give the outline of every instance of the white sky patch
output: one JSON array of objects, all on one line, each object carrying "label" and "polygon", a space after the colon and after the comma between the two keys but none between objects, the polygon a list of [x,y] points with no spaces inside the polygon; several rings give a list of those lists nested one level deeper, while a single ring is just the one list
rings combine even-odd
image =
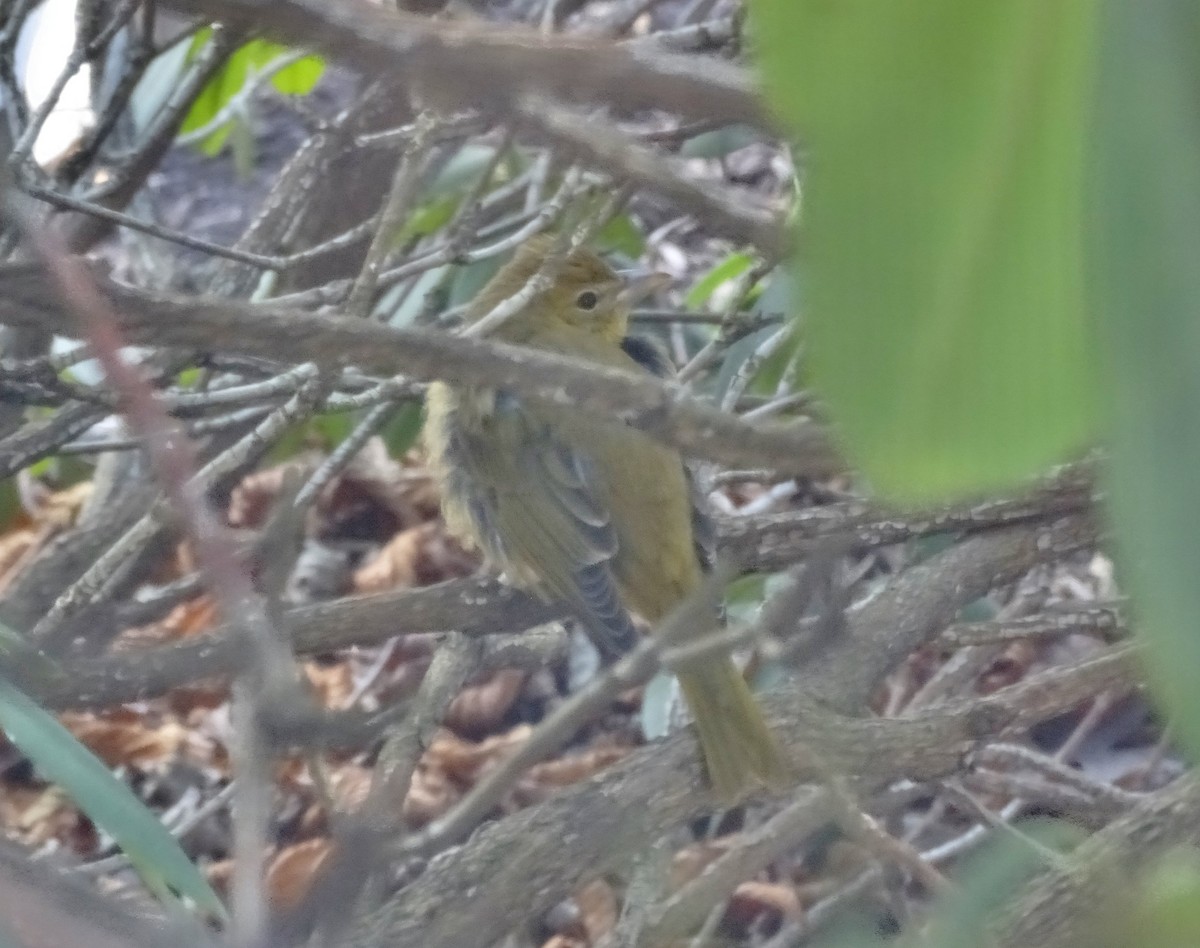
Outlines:
[{"label": "white sky patch", "polygon": [[[61,73],[75,42],[75,14],[76,0],[45,0],[30,16],[24,27],[17,51],[17,70],[32,111],[45,101]],[[33,158],[41,164],[51,163],[69,149],[93,123],[94,116],[90,106],[90,67],[85,64],[68,82],[54,110],[48,118],[34,145]]]}]

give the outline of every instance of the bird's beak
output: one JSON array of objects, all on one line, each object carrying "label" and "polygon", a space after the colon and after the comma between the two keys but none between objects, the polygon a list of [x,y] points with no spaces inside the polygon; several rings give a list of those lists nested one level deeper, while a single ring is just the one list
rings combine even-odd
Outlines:
[{"label": "bird's beak", "polygon": [[622,287],[619,293],[619,299],[624,305],[632,306],[640,302],[655,292],[664,288],[670,284],[672,278],[667,274],[640,268],[621,271]]}]

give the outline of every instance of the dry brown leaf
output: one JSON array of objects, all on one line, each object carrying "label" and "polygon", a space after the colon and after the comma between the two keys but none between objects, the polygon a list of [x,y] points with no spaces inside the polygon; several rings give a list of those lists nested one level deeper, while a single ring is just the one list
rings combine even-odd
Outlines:
[{"label": "dry brown leaf", "polygon": [[[27,846],[39,846],[52,839],[65,843],[82,852],[86,852],[95,846],[94,836],[86,830],[84,820],[58,787],[12,787],[5,784],[0,792],[0,824]],[[86,836],[91,838],[90,846],[83,840]]]},{"label": "dry brown leaf", "polygon": [[446,535],[443,524],[439,521],[430,521],[397,533],[374,557],[356,571],[353,581],[353,590],[358,593],[375,593],[392,589],[432,584],[454,577],[468,575],[475,570],[479,559]]},{"label": "dry brown leaf", "polygon": [[366,801],[372,782],[373,773],[370,769],[357,764],[345,764],[332,771],[329,780],[334,804],[340,810],[347,812],[354,812]]},{"label": "dry brown leaf", "polygon": [[114,647],[118,649],[135,648],[174,641],[211,631],[218,623],[220,616],[213,598],[206,593],[175,606],[161,621],[144,626],[127,629],[121,634]]},{"label": "dry brown leaf", "polygon": [[443,771],[423,763],[419,763],[402,806],[402,816],[407,823],[414,828],[422,826],[445,813],[461,796],[461,792]]},{"label": "dry brown leaf", "polygon": [[437,733],[422,759],[429,767],[439,769],[451,779],[466,786],[473,785],[481,774],[492,767],[500,759],[527,740],[532,728],[528,725],[521,725],[503,734],[493,736],[479,742],[470,742],[443,730]]},{"label": "dry brown leaf", "polygon": [[305,459],[293,459],[284,463],[247,475],[231,493],[227,511],[227,521],[232,527],[259,528],[265,523],[272,506],[282,487],[286,475],[293,470],[304,472],[311,466]]},{"label": "dry brown leaf", "polygon": [[309,891],[317,872],[332,851],[332,841],[323,836],[289,846],[278,852],[271,861],[266,874],[266,886],[269,899],[275,907],[286,909],[296,907]]},{"label": "dry brown leaf", "polygon": [[31,553],[44,539],[45,535],[44,531],[38,531],[27,528],[13,531],[0,538],[0,583],[6,586],[9,578],[6,574],[23,561],[27,554]]},{"label": "dry brown leaf", "polygon": [[526,724],[501,735],[496,735],[479,742],[468,741],[446,730],[438,731],[419,761],[402,809],[403,816],[410,825],[419,826],[442,814],[490,768],[528,738],[531,728]]},{"label": "dry brown leaf", "polygon": [[397,588],[411,587],[417,585],[418,563],[427,539],[435,528],[431,523],[397,533],[375,556],[355,572],[352,585],[355,593],[375,593]]},{"label": "dry brown leaf", "polygon": [[228,702],[230,694],[228,683],[219,683],[211,686],[195,685],[174,688],[165,696],[164,701],[167,710],[177,715],[190,728],[196,728],[215,710]]},{"label": "dry brown leaf", "polygon": [[73,712],[64,712],[59,718],[71,733],[109,766],[131,766],[143,770],[173,760],[192,739],[192,734],[175,719],[167,719],[153,725],[147,723],[147,718],[125,708],[100,714]]},{"label": "dry brown leaf", "polygon": [[481,734],[495,727],[511,709],[520,695],[528,678],[528,672],[518,669],[498,669],[483,680],[464,689],[451,703],[445,716],[445,726],[457,732],[467,734]]},{"label": "dry brown leaf", "polygon": [[204,875],[217,894],[224,897],[228,896],[231,881],[233,875],[234,861],[230,859],[223,859],[209,864],[204,867]]},{"label": "dry brown leaf", "polygon": [[798,920],[802,914],[801,902],[794,888],[787,884],[751,880],[742,883],[738,886],[730,900],[726,911],[725,922],[744,930],[764,915],[770,929],[777,928],[784,920]]},{"label": "dry brown leaf", "polygon": [[740,833],[723,837],[694,843],[675,853],[669,873],[669,886],[672,891],[677,890],[700,875],[705,868],[721,856],[740,839]]},{"label": "dry brown leaf", "polygon": [[305,662],[303,666],[305,674],[313,689],[314,694],[325,708],[336,709],[345,707],[354,691],[355,685],[353,671],[349,662],[344,660],[332,663],[323,663],[311,661]]},{"label": "dry brown leaf", "polygon": [[39,524],[51,524],[60,529],[67,528],[75,523],[84,505],[91,496],[93,489],[91,481],[79,483],[60,491],[50,493],[41,498],[38,508],[32,513]]},{"label": "dry brown leaf", "polygon": [[513,794],[515,801],[523,807],[545,799],[562,788],[589,778],[608,767],[628,754],[630,747],[605,746],[595,748],[536,765],[522,778]]},{"label": "dry brown leaf", "polygon": [[590,945],[595,944],[614,929],[618,920],[619,910],[617,898],[611,886],[604,879],[596,879],[582,887],[575,895],[574,899],[580,911],[582,922]]},{"label": "dry brown leaf", "polygon": [[21,494],[26,503],[25,513],[20,517],[21,525],[0,539],[0,590],[4,589],[52,537],[74,524],[93,490],[91,482],[83,482],[57,492],[50,492],[34,478],[26,478],[28,489]]},{"label": "dry brown leaf", "polygon": [[1038,646],[1027,640],[1014,642],[1006,647],[1001,655],[995,659],[981,676],[978,685],[980,693],[989,694],[1020,681],[1029,670],[1038,654]]},{"label": "dry brown leaf", "polygon": [[343,481],[364,492],[395,515],[401,524],[409,524],[434,518],[438,515],[440,503],[437,487],[422,465],[420,456],[411,450],[401,462],[391,457],[382,438],[374,436],[353,460],[342,476]]}]

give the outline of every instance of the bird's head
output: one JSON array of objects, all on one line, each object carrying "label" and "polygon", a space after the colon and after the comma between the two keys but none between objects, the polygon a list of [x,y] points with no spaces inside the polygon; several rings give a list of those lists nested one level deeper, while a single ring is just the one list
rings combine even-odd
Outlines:
[{"label": "bird's head", "polygon": [[[594,333],[616,344],[627,334],[629,316],[633,305],[664,285],[670,279],[664,275],[645,271],[619,272],[592,250],[579,247],[563,261],[552,284],[534,297],[524,311],[515,316],[496,333],[500,338],[519,341],[536,327],[556,321]],[[554,236],[540,235],[527,240],[483,290],[472,305],[473,318],[480,318],[501,302],[522,290],[536,274],[554,247]]]}]

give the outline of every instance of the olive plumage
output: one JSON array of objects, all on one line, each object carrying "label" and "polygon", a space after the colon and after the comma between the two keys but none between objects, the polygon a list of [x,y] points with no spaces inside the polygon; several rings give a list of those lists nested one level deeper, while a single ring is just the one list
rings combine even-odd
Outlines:
[{"label": "olive plumage", "polygon": [[[636,634],[630,611],[656,624],[702,585],[710,535],[680,454],[626,424],[592,418],[567,408],[529,404],[510,393],[488,388],[434,383],[427,396],[426,442],[450,530],[477,543],[489,560],[518,584],[569,606],[604,656],[611,659],[632,647]],[[666,364],[654,346],[628,335],[629,307],[645,284],[624,279],[594,252],[580,248],[567,257],[553,283],[494,332],[494,338],[635,373],[663,371]],[[696,724],[711,784],[722,800],[733,801],[758,784],[781,784],[785,771],[782,756],[741,673],[727,656],[718,656],[680,674],[681,687]],[[468,318],[478,319],[526,285],[552,249],[548,237],[526,242],[471,303]],[[714,623],[695,632],[698,637],[715,629]]]}]

